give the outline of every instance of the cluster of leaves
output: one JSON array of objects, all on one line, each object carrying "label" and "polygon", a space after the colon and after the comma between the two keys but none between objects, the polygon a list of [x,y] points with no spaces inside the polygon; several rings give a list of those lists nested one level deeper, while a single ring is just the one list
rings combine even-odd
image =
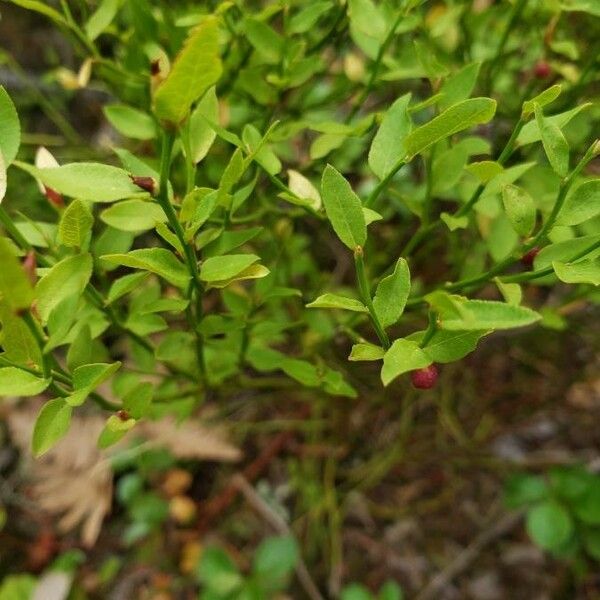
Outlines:
[{"label": "cluster of leaves", "polygon": [[[595,300],[600,279],[600,181],[588,167],[600,152],[593,133],[600,115],[599,105],[587,101],[598,74],[594,37],[599,8],[592,0],[556,0],[529,5],[523,0],[473,8],[467,3],[447,2],[431,7],[418,0],[280,1],[249,9],[241,2],[205,3],[101,0],[91,12],[86,3],[62,2],[60,10],[37,0],[10,0],[14,4],[42,14],[71,36],[82,66],[68,78],[71,91],[95,83],[116,98],[104,107],[105,119],[121,137],[122,145],[110,145],[115,160],[64,163],[42,147],[33,157],[21,140],[20,118],[8,92],[0,88],[0,199],[0,221],[5,233],[0,239],[0,396],[48,395],[33,434],[33,451],[42,455],[67,432],[73,413],[90,400],[109,412],[99,443],[103,448],[117,442],[140,421],[174,411],[184,418],[206,397],[223,398],[252,378],[267,386],[284,376],[320,394],[355,398],[357,368],[342,368],[331,355],[336,334],[351,338],[350,362],[375,361],[385,387],[409,372],[463,359],[488,334],[535,324],[556,326],[558,306],[525,306],[545,296],[528,294],[530,287],[574,286],[571,294]],[[574,40],[583,23],[590,27],[590,39]]]},{"label": "cluster of leaves", "polygon": [[544,476],[522,474],[514,475],[505,484],[505,500],[507,505],[512,508],[526,507],[526,527],[531,538],[541,548],[560,558],[577,559],[586,556],[596,561],[600,561],[600,475],[592,473],[582,467],[555,467]]}]

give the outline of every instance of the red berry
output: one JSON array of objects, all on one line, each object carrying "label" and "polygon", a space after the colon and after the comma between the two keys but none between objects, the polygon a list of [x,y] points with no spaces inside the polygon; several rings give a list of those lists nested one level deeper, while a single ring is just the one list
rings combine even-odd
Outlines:
[{"label": "red berry", "polygon": [[430,389],[435,386],[439,375],[439,371],[435,364],[433,364],[426,367],[411,372],[411,381],[414,387],[418,389]]},{"label": "red berry", "polygon": [[535,258],[540,251],[540,248],[536,246],[530,250],[520,258],[522,264],[528,268],[532,268]]},{"label": "red berry", "polygon": [[539,60],[534,67],[534,75],[539,79],[544,79],[548,78],[552,74],[552,70],[549,64],[543,60]]}]

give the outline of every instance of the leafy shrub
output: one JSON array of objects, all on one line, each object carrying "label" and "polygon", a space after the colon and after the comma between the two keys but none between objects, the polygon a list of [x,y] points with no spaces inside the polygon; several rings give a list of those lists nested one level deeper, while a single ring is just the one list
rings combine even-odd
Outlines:
[{"label": "leafy shrub", "polygon": [[558,467],[550,470],[547,477],[520,474],[513,477],[506,482],[505,499],[510,508],[526,507],[526,527],[531,538],[540,547],[559,557],[571,559],[586,556],[600,562],[600,475],[591,473],[582,467]]},{"label": "leafy shrub", "polygon": [[[573,285],[571,294],[596,300],[600,273],[600,181],[589,166],[600,151],[595,135],[600,114],[590,86],[597,78],[598,4],[589,0],[469,4],[366,0],[264,3],[251,8],[240,2],[205,3],[102,0],[93,7],[11,0],[15,4],[39,13],[69,34],[82,61],[77,73],[63,67],[48,77],[71,90],[97,85],[113,97],[102,112],[113,130],[109,158],[98,147],[89,148],[92,158],[68,163],[41,147],[33,157],[22,133],[33,126],[24,109],[19,113],[5,88],[0,89],[0,182],[3,235],[0,239],[0,396],[46,396],[33,433],[33,451],[43,455],[68,431],[72,413],[91,401],[108,414],[99,443],[104,448],[118,441],[141,420],[173,412],[186,419],[205,399],[226,400],[232,391],[249,384],[273,389],[273,376],[287,378],[316,394],[356,398],[358,381],[376,389],[368,376],[373,362],[384,387],[412,378],[417,388],[431,388],[439,365],[464,359],[487,334],[535,325],[562,327],[561,308],[546,302],[550,291]],[[549,500],[534,512],[532,535],[543,540],[538,524],[558,509]],[[348,366],[335,360],[342,335],[347,342]],[[571,534],[566,524],[560,540],[546,539],[543,545],[556,550]],[[136,521],[160,525],[160,516]]]}]

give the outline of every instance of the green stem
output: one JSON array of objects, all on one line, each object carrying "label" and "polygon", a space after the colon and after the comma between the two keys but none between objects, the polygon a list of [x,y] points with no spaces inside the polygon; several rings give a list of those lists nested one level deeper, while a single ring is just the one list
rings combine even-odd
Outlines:
[{"label": "green stem", "polygon": [[42,356],[42,367],[43,377],[47,379],[52,377],[51,369],[51,357],[44,353],[44,348],[45,344],[43,335],[38,324],[33,317],[30,311],[26,311],[22,316],[23,320],[27,326],[35,340]]},{"label": "green stem", "polygon": [[382,345],[386,350],[391,346],[387,334],[382,326],[376,313],[373,304],[369,284],[365,273],[364,254],[362,247],[357,246],[354,253],[356,273],[359,290],[363,302],[367,308],[375,331]]},{"label": "green stem", "polygon": [[423,338],[419,344],[421,348],[424,348],[429,342],[436,332],[438,327],[437,322],[437,315],[434,311],[429,311],[428,316],[428,327],[425,333]]},{"label": "green stem", "polygon": [[383,57],[393,38],[395,31],[401,20],[405,15],[404,11],[400,11],[380,47],[377,55],[366,86],[360,94],[351,111],[346,119],[346,122],[350,122],[363,105],[373,87],[380,68]]},{"label": "green stem", "polygon": [[403,166],[406,164],[406,158],[404,157],[396,162],[389,173],[381,180],[370,194],[364,204],[368,208],[372,207],[379,196],[385,189],[391,180],[401,168]]},{"label": "green stem", "polygon": [[[198,330],[198,325],[203,315],[202,298],[204,287],[199,279],[197,259],[193,246],[185,239],[185,235],[168,195],[168,187],[172,150],[176,135],[171,131],[165,131],[161,151],[160,174],[160,185],[157,199],[167,217],[169,224],[177,236],[184,251],[187,264],[191,279],[190,287],[187,293],[190,303],[186,311],[188,324],[196,339],[196,351],[199,370],[206,383],[206,373],[202,335]],[[192,308],[192,301],[195,294],[194,312]]]}]

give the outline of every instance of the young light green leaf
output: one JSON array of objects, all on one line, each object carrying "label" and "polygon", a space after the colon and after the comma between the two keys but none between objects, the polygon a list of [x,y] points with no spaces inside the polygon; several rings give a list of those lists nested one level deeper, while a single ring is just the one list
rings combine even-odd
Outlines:
[{"label": "young light green leaf", "polygon": [[120,0],[102,0],[95,12],[90,17],[84,27],[85,32],[89,40],[95,40],[111,23],[115,17],[119,8]]},{"label": "young light green leaf", "polygon": [[522,117],[526,118],[535,112],[535,105],[543,107],[552,102],[559,96],[562,90],[562,86],[560,84],[556,84],[545,90],[530,100],[524,101],[522,109]]},{"label": "young light green leaf", "polygon": [[223,288],[234,282],[239,281],[257,279],[263,278],[269,275],[270,273],[269,269],[263,265],[257,264],[252,264],[234,276],[226,279],[213,281],[209,282],[209,288]]},{"label": "young light green leaf", "polygon": [[114,281],[110,288],[106,301],[106,305],[113,303],[113,302],[134,290],[139,288],[140,286],[149,276],[148,271],[126,275]]},{"label": "young light green leaf", "polygon": [[361,202],[345,178],[331,165],[327,165],[323,173],[321,188],[321,194],[327,216],[340,240],[349,248],[354,251],[357,246],[363,246],[367,238],[367,229]]},{"label": "young light green leaf", "polygon": [[450,231],[454,231],[458,229],[465,229],[468,225],[469,219],[466,215],[459,217],[457,217],[446,212],[442,212],[440,215],[440,219],[444,222]]},{"label": "young light green leaf", "polygon": [[472,163],[465,167],[466,170],[477,178],[479,182],[484,184],[487,183],[496,176],[503,172],[503,167],[495,161],[486,160]]},{"label": "young light green leaf", "polygon": [[174,125],[181,123],[189,113],[192,104],[217,82],[222,72],[221,60],[219,54],[219,18],[212,16],[208,16],[202,20],[190,34],[172,66],[170,73],[156,91],[153,100],[155,114],[162,121],[166,121]]},{"label": "young light green leaf", "polygon": [[506,283],[502,282],[500,278],[497,277],[493,279],[507,304],[519,306],[522,300],[522,291],[521,286],[517,283]]},{"label": "young light green leaf", "polygon": [[400,375],[406,372],[426,367],[430,365],[432,361],[423,351],[416,342],[401,338],[394,341],[390,348],[386,352],[383,359],[383,365],[381,371],[381,379],[385,387],[392,381]]},{"label": "young light green leaf", "polygon": [[20,125],[16,109],[10,97],[3,86],[0,86],[0,151],[4,160],[5,168],[9,166],[16,156],[20,145],[20,140],[21,136]]},{"label": "young light green leaf", "polygon": [[139,232],[150,230],[156,227],[157,224],[167,222],[167,218],[162,208],[157,204],[139,199],[133,199],[116,203],[103,211],[100,217],[102,221],[114,228],[122,231]]},{"label": "young light green leaf", "polygon": [[45,403],[38,415],[35,423],[32,438],[32,450],[37,458],[49,450],[68,432],[71,421],[72,409],[62,398],[56,398]]},{"label": "young light green leaf", "polygon": [[85,203],[79,199],[75,199],[66,209],[63,214],[60,221],[58,231],[58,239],[61,244],[68,247],[83,249],[87,246],[91,232],[93,223],[93,215]]},{"label": "young light green leaf", "polygon": [[392,325],[397,322],[404,310],[410,291],[410,274],[407,261],[403,258],[399,258],[395,265],[393,273],[381,280],[378,285],[373,302],[374,309],[381,324],[384,328]]},{"label": "young light green leaf", "polygon": [[[423,349],[424,353],[434,362],[443,364],[458,361],[476,349],[479,340],[486,335],[487,331],[453,331],[437,330]],[[409,336],[410,339],[420,343],[424,336],[425,331]]]},{"label": "young light green leaf", "polygon": [[23,268],[18,259],[15,255],[12,246],[6,238],[0,236],[0,301],[10,308],[15,313],[19,311],[29,309],[33,300],[33,288]]},{"label": "young light green leaf", "polygon": [[270,64],[278,64],[284,47],[284,40],[276,31],[264,22],[254,18],[247,18],[244,23],[244,28],[247,38],[250,43],[263,59]]},{"label": "young light green leaf", "polygon": [[494,115],[496,110],[496,101],[489,98],[480,97],[462,101],[449,108],[427,123],[413,130],[408,136],[405,143],[407,152],[410,158],[423,151],[439,141],[475,125],[488,122]]},{"label": "young light green leaf", "polygon": [[[523,146],[539,141],[541,139],[539,126],[538,125],[537,120],[533,119],[524,125],[517,137],[517,146]],[[589,103],[585,103],[565,112],[550,116],[545,118],[546,121],[557,126],[561,129],[571,121],[576,116],[581,112],[589,108],[593,104]]]},{"label": "young light green leaf", "polygon": [[0,369],[0,396],[22,396],[24,397],[37,395],[46,389],[50,384],[52,380],[39,378],[35,375],[16,367],[4,367]]},{"label": "young light green leaf", "polygon": [[574,263],[569,264],[558,261],[552,263],[553,268],[558,278],[563,282],[572,284],[577,283],[586,283],[598,286],[600,283],[600,258],[593,260],[584,260]]},{"label": "young light green leaf", "polygon": [[600,254],[600,250],[596,246],[600,239],[600,235],[590,235],[566,240],[545,246],[535,258],[534,263],[535,270],[541,270],[551,266],[553,261],[556,261],[568,263],[573,261],[589,248],[595,248],[592,254],[586,255],[586,259],[590,259],[594,258]]},{"label": "young light green leaf", "polygon": [[589,220],[600,214],[600,178],[582,183],[570,191],[556,220],[556,225],[574,226]]},{"label": "young light green leaf", "polygon": [[127,105],[115,104],[103,106],[103,111],[106,117],[111,124],[118,132],[127,137],[135,139],[146,140],[153,139],[156,135],[156,128],[155,123],[151,116],[146,113]]},{"label": "young light green leaf", "polygon": [[122,366],[119,361],[114,363],[97,363],[81,365],[74,370],[73,375],[73,385],[74,391],[65,401],[71,406],[78,406],[82,404],[89,395],[92,392],[100,385],[114,374]]},{"label": "young light green leaf", "polygon": [[200,273],[200,279],[209,282],[214,282],[228,280],[238,275],[243,271],[261,259],[253,254],[234,254],[232,255],[217,256],[209,258],[202,263]]},{"label": "young light green leaf", "polygon": [[452,331],[494,330],[503,329],[508,329],[525,326],[534,323],[541,318],[539,314],[532,310],[525,307],[511,305],[501,302],[477,300],[464,300],[459,303],[460,310],[465,312],[461,315],[448,310],[440,312],[440,325],[442,329]]},{"label": "young light green leaf", "polygon": [[536,121],[539,129],[543,147],[547,157],[553,169],[559,176],[564,177],[567,175],[569,168],[569,146],[567,141],[559,127],[554,123],[545,118],[540,107],[536,104],[534,108],[536,117]]},{"label": "young light green leaf", "polygon": [[242,134],[242,139],[246,147],[248,154],[271,175],[275,175],[280,172],[282,167],[281,162],[277,156],[266,143],[272,128],[263,137],[257,128],[248,123],[244,128]]},{"label": "young light green leaf", "polygon": [[374,361],[383,359],[385,352],[384,348],[370,343],[365,342],[363,343],[358,343],[353,345],[348,360],[353,361]]},{"label": "young light green leaf", "polygon": [[412,129],[412,122],[408,110],[412,94],[408,93],[396,100],[387,111],[375,136],[371,145],[368,156],[368,163],[372,171],[382,180],[390,173],[396,163],[406,156],[406,150],[403,143]]},{"label": "young light green leaf", "polygon": [[318,21],[321,16],[333,7],[333,3],[328,0],[322,0],[320,1],[314,1],[301,7],[300,11],[290,18],[287,30],[291,34],[300,34],[305,33],[311,29]]},{"label": "young light green leaf", "polygon": [[127,172],[114,166],[97,163],[72,163],[54,168],[45,168],[41,169],[21,162],[15,162],[14,164],[29,173],[44,185],[59,193],[71,197],[94,202],[112,202],[118,200],[147,194],[134,184]]},{"label": "young light green leaf", "polygon": [[536,208],[533,199],[526,190],[515,185],[505,185],[502,191],[502,196],[504,208],[507,216],[515,232],[524,237],[530,235],[535,225],[536,217]]},{"label": "young light green leaf", "polygon": [[297,171],[290,169],[288,172],[288,186],[293,193],[299,198],[308,202],[309,206],[316,211],[320,209],[322,205],[322,201],[319,192],[313,184],[303,175]]},{"label": "young light green leaf", "polygon": [[438,104],[441,111],[447,109],[459,102],[468,98],[471,94],[475,86],[481,65],[481,62],[475,62],[466,65],[454,74],[446,79],[440,89],[441,97]]},{"label": "young light green leaf", "polygon": [[367,308],[358,300],[330,293],[327,293],[320,296],[311,303],[306,305],[307,308],[322,308],[339,309],[360,312],[368,312]]},{"label": "young light green leaf", "polygon": [[197,164],[205,157],[213,144],[217,134],[207,121],[218,122],[219,114],[219,106],[214,85],[207,90],[192,112],[189,123],[189,132],[191,156],[194,163]]},{"label": "young light green leaf", "polygon": [[121,265],[154,273],[179,288],[185,288],[189,282],[190,275],[184,264],[178,260],[172,252],[163,248],[144,248],[131,251],[125,254],[117,254],[105,255],[101,257],[102,260],[112,264]]},{"label": "young light green leaf", "polygon": [[36,305],[37,311],[43,322],[47,321],[53,309],[64,300],[69,297],[81,295],[89,282],[92,272],[92,257],[88,254],[81,254],[76,256],[67,257],[52,267],[38,282],[35,289]]}]

